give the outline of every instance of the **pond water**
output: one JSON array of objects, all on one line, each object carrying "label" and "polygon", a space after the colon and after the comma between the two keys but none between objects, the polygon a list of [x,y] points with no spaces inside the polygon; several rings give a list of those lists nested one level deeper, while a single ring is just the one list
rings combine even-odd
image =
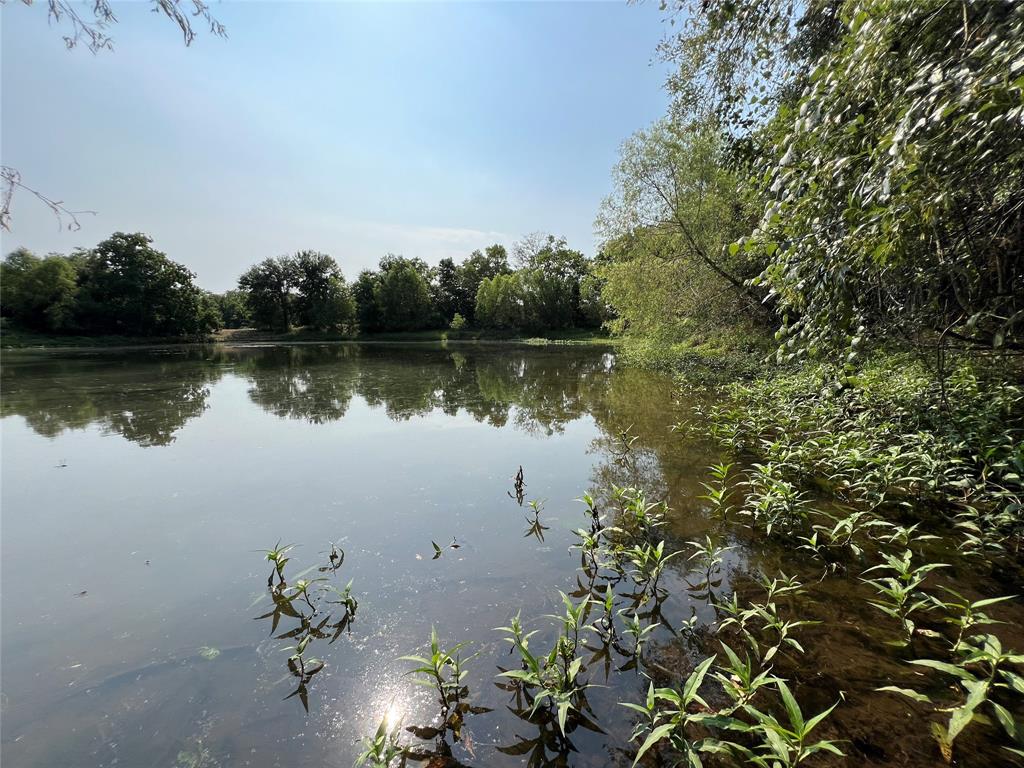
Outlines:
[{"label": "pond water", "polygon": [[[582,493],[612,486],[636,486],[672,509],[664,535],[676,548],[712,526],[702,495],[707,466],[720,458],[714,446],[670,428],[691,413],[666,377],[620,366],[606,348],[565,346],[349,344],[5,354],[2,385],[2,760],[5,766],[349,766],[384,716],[412,727],[435,725],[438,709],[429,690],[413,685],[401,655],[421,652],[434,627],[443,645],[468,642],[467,684],[474,707],[450,756],[425,739],[429,765],[630,765],[635,750],[628,742],[635,718],[617,702],[639,699],[647,685],[642,668],[665,683],[686,675],[717,644],[704,632],[716,615],[680,557],[662,579],[667,594],[655,607],[662,619],[640,670],[624,649],[597,647],[584,652],[590,712],[565,743],[554,737],[554,723],[533,721],[494,675],[514,665],[499,632],[518,611],[541,645],[555,632],[544,615],[562,612],[560,593],[580,590],[575,530],[585,524]],[[890,682],[904,664],[885,647],[878,616],[848,596],[858,588],[854,580],[829,580],[813,587],[816,616],[826,622],[801,634],[809,653],[785,670],[813,712],[832,704],[841,689],[847,701],[823,736],[844,739],[850,764],[933,765],[937,754],[919,708],[866,692]],[[301,691],[287,664],[290,640],[275,638],[298,625],[291,616],[271,630],[265,549],[292,542],[288,578],[305,571],[343,589],[350,579],[359,606],[351,625],[313,641],[309,653],[327,663]],[[810,565],[783,548],[765,547],[735,532],[717,591],[724,594],[778,568],[817,578]],[[963,738],[978,766],[993,764],[984,729]],[[963,575],[972,590],[992,591],[988,576]],[[524,499],[517,502],[514,478],[522,467]],[[676,631],[696,615],[696,635]],[[345,555],[335,572],[332,543]]]}]

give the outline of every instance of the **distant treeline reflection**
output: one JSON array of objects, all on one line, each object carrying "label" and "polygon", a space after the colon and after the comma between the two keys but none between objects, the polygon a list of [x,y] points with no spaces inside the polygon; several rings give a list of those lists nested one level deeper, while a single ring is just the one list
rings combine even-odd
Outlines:
[{"label": "distant treeline reflection", "polygon": [[[36,433],[52,438],[66,430],[96,425],[142,446],[162,446],[172,443],[178,430],[207,411],[212,386],[225,376],[239,376],[247,382],[249,400],[277,417],[319,424],[343,420],[356,396],[396,421],[439,411],[453,416],[461,410],[479,421],[498,427],[511,423],[518,429],[544,434],[558,433],[569,423],[591,412],[600,423],[610,418],[614,406],[617,422],[634,415],[642,421],[643,394],[636,391],[649,377],[622,369],[612,376],[613,356],[595,349],[464,349],[338,345],[253,348],[189,348],[55,358],[29,357],[5,361],[2,374],[4,395],[0,416],[21,415]],[[622,429],[632,422],[626,422],[606,427]]]}]

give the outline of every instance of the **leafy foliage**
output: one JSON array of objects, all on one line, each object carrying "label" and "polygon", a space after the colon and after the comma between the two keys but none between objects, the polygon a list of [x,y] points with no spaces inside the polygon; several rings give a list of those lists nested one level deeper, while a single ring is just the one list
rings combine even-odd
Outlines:
[{"label": "leafy foliage", "polygon": [[215,300],[195,286],[191,272],[152,247],[152,240],[144,234],[115,233],[92,249],[78,251],[69,257],[53,254],[41,259],[22,248],[10,253],[0,267],[0,305],[5,316],[11,317],[25,327],[52,332],[77,332],[89,335],[110,334],[140,337],[175,336],[200,336],[220,326],[220,313]]}]

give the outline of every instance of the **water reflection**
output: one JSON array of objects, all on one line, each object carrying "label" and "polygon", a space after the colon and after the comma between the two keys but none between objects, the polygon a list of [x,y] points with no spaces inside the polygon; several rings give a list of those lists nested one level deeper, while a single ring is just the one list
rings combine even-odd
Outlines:
[{"label": "water reflection", "polygon": [[[694,502],[706,451],[688,452],[669,431],[671,381],[616,367],[606,351],[590,348],[373,346],[341,345],[5,355],[1,375],[5,424],[4,579],[17,579],[50,558],[65,567],[35,595],[5,594],[4,652],[20,662],[4,669],[5,731],[4,756],[13,766],[147,764],[351,765],[359,735],[372,732],[390,701],[401,702],[403,739],[429,735],[451,716],[409,690],[398,657],[415,649],[435,620],[481,653],[469,684],[489,713],[466,712],[460,741],[449,728],[416,747],[426,765],[565,764],[602,753],[621,717],[615,691],[595,688],[580,703],[586,719],[571,719],[564,737],[546,712],[526,719],[512,692],[494,689],[495,628],[517,610],[535,618],[548,610],[549,586],[572,589],[575,557],[565,554],[583,509],[571,500],[593,484],[636,484],[680,510]],[[361,605],[353,629],[344,609],[297,593],[298,580],[324,578],[342,588],[353,575]],[[595,684],[606,684],[635,657],[635,644],[622,631],[603,659],[585,653]],[[255,551],[279,538],[306,544],[283,582]],[[701,534],[693,519],[679,518],[686,539]],[[53,659],[77,671],[55,673]],[[633,604],[619,593],[615,609]],[[599,579],[587,591],[602,598]],[[431,539],[443,555],[431,560]],[[52,468],[65,455],[69,468]]]},{"label": "water reflection", "polygon": [[355,396],[373,408],[382,408],[391,420],[402,421],[437,411],[453,416],[463,410],[478,421],[499,427],[509,423],[530,433],[555,434],[590,410],[607,389],[606,374],[612,366],[611,356],[592,350],[480,349],[446,349],[430,346],[404,346],[398,356],[390,346],[344,345],[258,348],[189,348],[121,354],[116,357],[99,353],[57,359],[49,356],[7,355],[3,371],[4,402],[0,414],[22,416],[36,433],[49,437],[95,424],[144,446],[168,445],[184,424],[205,412],[211,386],[229,373],[247,380],[249,400],[275,416],[318,424],[343,420]]},{"label": "water reflection", "polygon": [[[508,425],[527,434],[545,436],[563,433],[569,424],[590,417],[601,430],[591,449],[604,460],[594,463],[594,487],[631,486],[647,488],[654,496],[693,507],[701,492],[679,494],[680,489],[697,491],[708,447],[694,441],[683,444],[667,427],[678,415],[649,405],[669,401],[672,387],[668,379],[614,366],[614,356],[599,348],[490,346],[378,345],[339,344],[225,348],[187,347],[134,351],[49,354],[6,353],[0,376],[3,392],[0,417],[20,416],[35,433],[52,439],[67,431],[97,427],[145,448],[169,446],[186,426],[208,411],[212,392],[222,381],[244,381],[249,401],[278,418],[318,425],[342,422],[356,401],[380,410],[396,423],[438,412],[452,417],[466,413],[477,422],[500,428]],[[526,487],[517,476],[512,494],[519,501]]]},{"label": "water reflection", "polygon": [[0,416],[20,415],[37,435],[53,438],[68,430],[81,429],[93,425],[145,447],[165,446],[174,441],[176,432],[206,411],[211,385],[221,378],[221,371],[207,360],[189,355],[154,355],[128,359],[91,356],[63,359],[46,356],[5,356],[0,379],[4,394],[0,407]]}]

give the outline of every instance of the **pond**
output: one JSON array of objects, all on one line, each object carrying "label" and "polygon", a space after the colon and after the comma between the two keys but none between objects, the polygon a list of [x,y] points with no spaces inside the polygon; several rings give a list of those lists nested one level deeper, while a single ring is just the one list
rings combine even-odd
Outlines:
[{"label": "pond", "polygon": [[[635,609],[659,622],[638,665],[625,638],[611,645],[590,637],[584,652],[588,710],[560,740],[553,721],[530,715],[499,671],[518,667],[501,632],[518,612],[541,648],[555,636],[550,615],[564,612],[559,592],[586,594],[576,529],[587,526],[583,493],[632,485],[671,509],[663,534],[674,550],[713,526],[701,483],[720,454],[712,444],[671,426],[694,416],[667,377],[621,366],[606,348],[573,346],[341,344],[7,354],[3,365],[2,440],[2,758],[5,766],[349,766],[382,719],[402,723],[428,765],[630,765],[637,746],[628,742],[636,718],[618,702],[640,700],[651,676],[676,683],[717,646],[708,632],[717,615],[692,562],[676,557],[662,578],[660,597]],[[937,752],[926,727],[908,729],[908,704],[869,693],[904,665],[869,628],[882,622],[863,601],[852,602],[856,578],[814,584],[815,617],[824,621],[800,635],[808,652],[785,670],[812,712],[833,704],[840,690],[846,702],[824,736],[842,739],[852,764],[932,765]],[[458,740],[437,746],[437,697],[406,674],[415,665],[398,657],[422,653],[434,628],[444,647],[465,641],[467,710]],[[262,551],[292,543],[285,576],[350,590],[359,605],[349,617],[339,602],[319,605],[304,669],[288,664],[309,609],[274,616],[272,565]],[[820,574],[802,557],[735,532],[712,590],[720,596],[780,568],[814,582]],[[982,736],[964,735],[964,765],[992,765]],[[985,576],[965,574],[970,588],[986,590]]]}]

